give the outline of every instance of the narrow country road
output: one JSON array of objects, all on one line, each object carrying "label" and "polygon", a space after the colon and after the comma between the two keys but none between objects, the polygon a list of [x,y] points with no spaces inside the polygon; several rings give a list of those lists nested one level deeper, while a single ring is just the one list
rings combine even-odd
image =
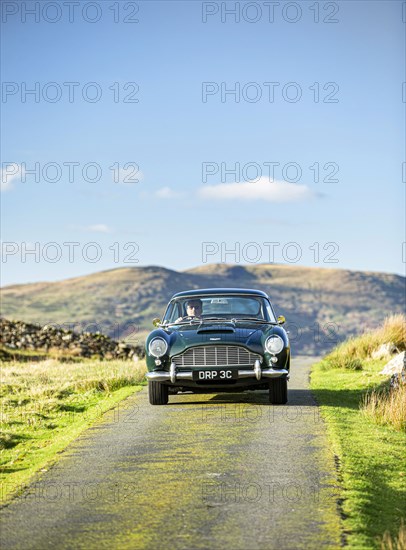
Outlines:
[{"label": "narrow country road", "polygon": [[336,504],[334,464],[318,409],[307,388],[311,358],[296,357],[292,365],[292,376],[289,387],[289,403],[285,406],[272,406],[267,403],[267,392],[170,396],[170,405],[153,407],[148,404],[147,388],[134,395],[106,414],[65,451],[56,465],[30,486],[29,490],[0,511],[0,545],[1,549],[152,549],[201,549],[242,550],[273,549],[286,550],[340,548],[339,517]]}]

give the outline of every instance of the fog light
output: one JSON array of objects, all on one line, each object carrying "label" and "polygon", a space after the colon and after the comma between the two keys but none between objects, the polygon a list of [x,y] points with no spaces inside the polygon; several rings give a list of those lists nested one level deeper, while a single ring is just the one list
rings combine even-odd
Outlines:
[{"label": "fog light", "polygon": [[155,359],[155,364],[158,366],[162,364],[161,360],[159,359]]},{"label": "fog light", "polygon": [[276,358],[278,357],[272,356],[269,361],[270,364],[274,364],[277,363],[278,359]]}]

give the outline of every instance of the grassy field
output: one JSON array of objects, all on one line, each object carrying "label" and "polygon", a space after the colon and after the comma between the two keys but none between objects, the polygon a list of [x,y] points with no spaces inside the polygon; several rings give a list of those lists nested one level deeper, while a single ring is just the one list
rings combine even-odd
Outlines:
[{"label": "grassy field", "polygon": [[314,366],[311,377],[311,387],[326,423],[338,470],[338,479],[341,485],[341,497],[338,504],[343,520],[343,539],[350,548],[359,549],[380,548],[406,550],[406,533],[404,521],[406,508],[406,385],[394,391],[389,389],[389,377],[378,374],[388,360],[372,360],[371,353],[383,343],[394,342],[400,351],[406,347],[405,328],[405,317],[397,316],[386,322],[382,329],[351,340],[341,345],[321,362]]},{"label": "grassy field", "polygon": [[19,491],[35,473],[46,468],[67,445],[106,411],[114,407],[120,401],[141,388],[146,370],[145,362],[83,360],[79,362],[63,362],[53,359],[30,361],[23,361],[0,362],[1,381],[0,396],[1,401],[0,434],[0,504],[6,502],[11,495]]}]

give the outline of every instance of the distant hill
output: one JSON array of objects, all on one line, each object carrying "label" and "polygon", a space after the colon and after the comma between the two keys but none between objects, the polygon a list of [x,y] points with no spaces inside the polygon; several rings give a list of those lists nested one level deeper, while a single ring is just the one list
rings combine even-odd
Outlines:
[{"label": "distant hill", "polygon": [[266,291],[270,296],[277,314],[285,315],[292,342],[292,348],[296,353],[307,354],[323,353],[341,340],[378,326],[388,314],[405,312],[406,278],[390,274],[267,264],[248,266],[221,264],[211,264],[180,272],[157,266],[120,268],[52,283],[48,282],[8,286],[0,289],[1,303],[1,315],[7,318],[42,324],[55,324],[80,331],[85,330],[92,332],[99,330],[115,339],[126,338],[132,343],[138,343],[152,327],[151,321],[153,317],[161,317],[168,300],[176,292],[189,289],[215,287],[255,288]]}]

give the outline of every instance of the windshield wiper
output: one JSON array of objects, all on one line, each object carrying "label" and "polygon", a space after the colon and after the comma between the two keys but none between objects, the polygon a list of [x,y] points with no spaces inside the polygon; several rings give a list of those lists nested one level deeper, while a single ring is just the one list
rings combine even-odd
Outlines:
[{"label": "windshield wiper", "polygon": [[199,323],[199,325],[202,321],[201,319],[195,318],[194,318],[182,321],[175,322],[177,321],[169,322],[168,322],[166,326],[173,325],[179,326],[182,325],[186,325],[195,323]]},{"label": "windshield wiper", "polygon": [[255,318],[251,318],[247,317],[249,318],[244,318],[232,319],[236,322],[241,322],[241,321],[245,322],[247,321],[251,322],[255,322],[265,324],[270,324],[274,325],[277,324],[277,323],[269,321],[262,319]]},{"label": "windshield wiper", "polygon": [[175,321],[166,323],[166,324],[162,326],[176,325],[177,326],[193,324],[202,324],[208,322],[213,322],[213,321],[225,323],[233,323],[233,324],[241,322],[252,322],[264,324],[270,324],[274,325],[278,323],[273,322],[262,319],[254,318],[246,317],[248,318],[228,318],[212,317],[202,318],[192,318],[187,320],[176,322]]},{"label": "windshield wiper", "polygon": [[177,321],[169,322],[164,326],[174,325],[178,326],[182,325],[195,324],[202,324],[207,321],[211,322],[214,321],[229,322],[234,320],[226,320],[222,318],[215,317],[211,317],[209,318],[192,318],[187,320],[181,321],[175,322]]}]

